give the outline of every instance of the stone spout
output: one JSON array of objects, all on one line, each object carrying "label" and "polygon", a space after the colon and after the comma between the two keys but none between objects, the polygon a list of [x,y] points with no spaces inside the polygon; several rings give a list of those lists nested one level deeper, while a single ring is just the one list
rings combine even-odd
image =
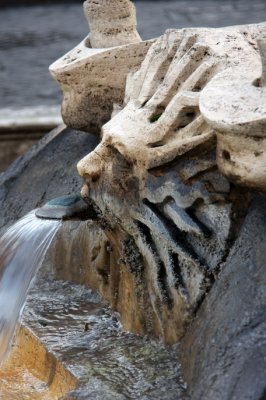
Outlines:
[{"label": "stone spout", "polygon": [[41,207],[36,210],[35,215],[39,218],[44,219],[71,220],[75,219],[78,220],[97,219],[97,212],[91,203],[85,202],[79,194],[75,194],[73,195],[63,196],[49,201],[45,205]]},{"label": "stone spout", "polygon": [[141,41],[141,39],[137,31],[136,9],[130,0],[98,0],[96,1],[88,0],[84,2],[84,11],[90,27],[90,44],[92,48],[108,48],[133,43],[137,43]]}]

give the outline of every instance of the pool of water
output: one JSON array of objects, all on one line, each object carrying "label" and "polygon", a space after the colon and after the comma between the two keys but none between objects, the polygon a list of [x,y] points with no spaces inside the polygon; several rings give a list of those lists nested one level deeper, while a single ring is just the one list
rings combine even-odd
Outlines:
[{"label": "pool of water", "polygon": [[[101,300],[97,294],[82,286],[68,282],[58,281],[52,281],[42,278],[37,281],[29,293],[23,315],[22,323],[36,335],[49,353],[59,360],[78,382],[77,388],[72,392],[72,396],[65,399],[97,399],[101,400],[116,399],[169,400],[173,399],[178,400],[185,399],[184,390],[186,386],[181,377],[179,360],[179,345],[166,346],[162,343],[124,331],[119,321],[119,315],[110,310]],[[54,377],[50,376],[51,383]]]}]

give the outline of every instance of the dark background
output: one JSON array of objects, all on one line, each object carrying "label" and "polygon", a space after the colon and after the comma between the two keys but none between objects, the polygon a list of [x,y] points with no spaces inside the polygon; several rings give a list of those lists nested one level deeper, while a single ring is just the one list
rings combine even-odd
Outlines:
[{"label": "dark background", "polygon": [[[80,42],[88,33],[88,25],[83,13],[82,0],[63,1],[9,0],[0,0],[0,63],[0,108],[18,108],[37,105],[46,106],[57,105],[61,103],[61,94],[59,89],[48,73],[48,66]],[[208,26],[213,27],[260,22],[266,19],[266,0],[182,0],[162,1],[140,0],[135,2],[138,19],[138,30],[143,39],[159,36],[168,28],[179,28],[193,26]]]}]

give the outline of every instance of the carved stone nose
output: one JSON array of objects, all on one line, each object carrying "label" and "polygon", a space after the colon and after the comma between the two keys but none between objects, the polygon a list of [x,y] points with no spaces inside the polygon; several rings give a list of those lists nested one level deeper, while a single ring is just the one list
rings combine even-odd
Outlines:
[{"label": "carved stone nose", "polygon": [[91,183],[89,182],[94,182],[98,180],[101,174],[102,168],[102,162],[101,158],[98,154],[94,153],[91,154],[85,157],[80,161],[79,162],[77,166],[78,172],[86,181],[87,184]]},{"label": "carved stone nose", "polygon": [[94,151],[90,153],[78,162],[77,166],[78,172],[86,181],[88,185],[92,182],[96,182],[100,177],[102,173],[104,166],[108,159],[109,155],[108,149],[105,145],[101,144],[96,147]]}]

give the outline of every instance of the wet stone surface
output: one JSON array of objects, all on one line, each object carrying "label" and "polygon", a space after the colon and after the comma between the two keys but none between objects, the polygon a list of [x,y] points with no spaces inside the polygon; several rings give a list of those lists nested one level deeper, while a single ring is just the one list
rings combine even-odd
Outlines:
[{"label": "wet stone surface", "polygon": [[54,354],[56,358],[62,361],[67,369],[79,380],[80,386],[73,392],[70,398],[67,394],[66,399],[87,399],[92,398],[96,400],[127,399],[149,399],[172,400],[185,399],[184,391],[185,385],[180,375],[180,366],[178,360],[179,349],[178,345],[167,347],[160,343],[123,331],[116,314],[103,304],[97,295],[90,290],[75,284],[59,281],[49,281],[40,279],[30,291],[23,315],[23,323],[37,335],[48,350]]}]

